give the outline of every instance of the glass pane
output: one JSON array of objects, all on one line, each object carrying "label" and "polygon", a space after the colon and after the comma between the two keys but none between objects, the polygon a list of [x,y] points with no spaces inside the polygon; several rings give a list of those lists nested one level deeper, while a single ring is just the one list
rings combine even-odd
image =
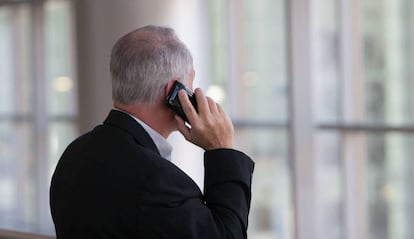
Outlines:
[{"label": "glass pane", "polygon": [[414,161],[411,159],[414,154],[414,135],[407,135],[399,133],[375,134],[367,134],[367,188],[368,200],[367,204],[368,212],[369,238],[376,239],[405,239],[414,238],[414,231],[412,224],[414,217],[414,193],[412,189],[412,183],[414,180]]},{"label": "glass pane", "polygon": [[72,115],[76,114],[76,91],[74,82],[72,38],[72,25],[70,1],[49,1],[45,3],[45,47],[46,53],[45,57],[46,75],[48,90],[48,111],[52,114],[59,114]]},{"label": "glass pane", "polygon": [[316,194],[317,198],[318,225],[318,238],[325,238],[336,239],[345,238],[345,223],[343,207],[345,204],[344,198],[343,177],[342,171],[343,169],[340,156],[340,133],[333,131],[321,131],[316,135],[315,150],[317,185],[317,189]]},{"label": "glass pane", "polygon": [[232,92],[226,91],[230,84],[230,68],[229,59],[230,49],[228,44],[229,32],[227,22],[228,16],[227,1],[217,0],[211,0],[208,5],[209,9],[210,33],[210,47],[211,53],[209,56],[211,60],[210,65],[211,79],[206,94],[211,97],[219,103],[225,108],[226,112],[230,112],[230,103]]},{"label": "glass pane", "polygon": [[339,48],[340,44],[339,25],[339,0],[315,0],[315,7],[313,8],[314,24],[313,36],[314,44],[314,59],[313,63],[314,77],[314,94],[315,111],[314,115],[317,122],[335,122],[339,120],[340,96],[339,92],[340,88],[340,75]]},{"label": "glass pane", "polygon": [[[37,228],[36,232],[38,233],[54,235],[54,225],[52,221],[49,206],[49,190],[50,180],[58,160],[67,146],[78,134],[75,124],[71,122],[54,122],[49,125],[47,144],[47,156],[46,160],[39,160],[38,164],[39,164],[41,174],[38,176],[39,186],[38,184],[37,196],[40,200],[37,207],[47,209],[44,211],[37,213]],[[45,187],[40,185],[46,185]]]},{"label": "glass pane", "polygon": [[238,82],[239,91],[237,101],[239,104],[239,110],[235,113],[235,117],[261,120],[265,119],[286,122],[288,117],[287,104],[287,64],[286,51],[287,47],[286,40],[287,36],[286,23],[286,8],[284,0],[266,0],[260,1],[244,0],[242,8],[243,12],[242,27],[243,25],[242,42],[242,65],[242,77]]},{"label": "glass pane", "polygon": [[15,122],[5,123],[0,124],[0,228],[4,228],[10,230],[31,231],[36,229],[37,220],[36,215],[37,210],[36,203],[36,165],[34,162],[35,155],[32,141],[33,137],[31,124]]},{"label": "glass pane", "polygon": [[78,135],[77,128],[73,122],[52,122],[49,129],[48,142],[48,162],[45,168],[48,168],[48,179],[50,179],[55,169],[58,160],[66,148]]},{"label": "glass pane", "polygon": [[412,0],[396,0],[392,1],[384,0],[364,0],[362,3],[362,29],[363,39],[362,39],[364,50],[363,54],[365,98],[365,118],[366,122],[397,124],[412,124],[414,117],[414,101],[411,94],[414,90],[414,68],[411,66],[414,59],[414,27],[412,23],[414,20],[414,4]]},{"label": "glass pane", "polygon": [[293,206],[291,188],[291,170],[288,159],[287,134],[286,130],[258,129],[250,129],[238,128],[236,132],[236,148],[241,148],[255,160],[255,170],[253,178],[251,210],[249,220],[249,238],[254,239],[270,239],[279,238],[288,239],[293,238],[294,227],[293,222]]},{"label": "glass pane", "polygon": [[33,88],[32,81],[33,80],[31,68],[31,34],[30,21],[31,15],[28,7],[25,3],[9,7],[0,7],[0,53],[1,57],[0,62],[0,114],[7,114],[28,113],[32,107],[32,100],[31,89]]},{"label": "glass pane", "polygon": [[[0,83],[3,87],[0,87],[0,112],[8,112],[12,111],[12,103],[13,99],[12,96],[14,91],[12,82],[13,83],[12,79],[14,75],[13,68],[13,61],[14,55],[12,51],[12,35],[11,18],[11,14],[10,9],[6,8],[0,8],[0,54],[5,57],[1,57],[0,72]],[[7,61],[5,59],[11,59]]]},{"label": "glass pane", "polygon": [[[286,40],[286,8],[284,0],[271,0],[255,1],[251,0],[237,1],[214,1],[210,2],[211,46],[212,51],[211,58],[212,85],[211,91],[225,99],[224,105],[230,106],[232,117],[239,119],[248,119],[261,121],[270,120],[287,122],[287,68],[286,51],[287,47]],[[235,16],[229,16],[230,9],[240,9],[240,12],[234,14],[241,17],[240,28],[228,24],[234,24],[228,19]],[[230,56],[234,53],[238,56]]]}]

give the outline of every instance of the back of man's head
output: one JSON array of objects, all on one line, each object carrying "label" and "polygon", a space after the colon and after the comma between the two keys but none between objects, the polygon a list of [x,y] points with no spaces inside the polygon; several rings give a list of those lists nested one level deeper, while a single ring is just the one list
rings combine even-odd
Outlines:
[{"label": "back of man's head", "polygon": [[193,60],[191,54],[187,48],[177,37],[173,29],[164,27],[154,26],[145,26],[129,33],[120,38],[113,47],[111,55],[110,66],[110,70],[112,78],[112,96],[114,101],[127,105],[136,103],[147,104],[152,104],[156,103],[162,93],[165,86],[170,79],[179,79],[184,80],[193,68]]}]

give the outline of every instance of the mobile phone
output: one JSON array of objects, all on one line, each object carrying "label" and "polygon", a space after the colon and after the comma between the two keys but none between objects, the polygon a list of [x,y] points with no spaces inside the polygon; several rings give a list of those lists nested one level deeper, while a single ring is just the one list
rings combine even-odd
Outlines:
[{"label": "mobile phone", "polygon": [[182,118],[182,119],[188,123],[189,123],[188,119],[185,114],[182,108],[178,97],[178,93],[181,89],[185,90],[188,96],[190,101],[197,112],[197,104],[195,96],[195,94],[189,89],[184,85],[178,81],[175,81],[172,87],[167,96],[166,101],[166,105]]}]

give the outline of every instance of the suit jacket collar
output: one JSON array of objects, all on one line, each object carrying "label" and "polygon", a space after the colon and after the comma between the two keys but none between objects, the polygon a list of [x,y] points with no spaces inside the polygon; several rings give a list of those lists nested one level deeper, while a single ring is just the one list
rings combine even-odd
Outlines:
[{"label": "suit jacket collar", "polygon": [[134,137],[137,143],[141,145],[150,149],[160,155],[160,154],[155,144],[148,133],[146,131],[137,121],[127,114],[123,112],[116,110],[111,110],[104,122],[104,125],[108,125],[119,128],[125,131]]}]

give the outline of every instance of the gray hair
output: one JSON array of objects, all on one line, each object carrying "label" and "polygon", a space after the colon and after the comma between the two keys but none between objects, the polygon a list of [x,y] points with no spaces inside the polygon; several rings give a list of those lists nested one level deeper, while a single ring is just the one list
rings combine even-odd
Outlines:
[{"label": "gray hair", "polygon": [[152,26],[145,26],[129,33],[119,39],[114,46],[112,50],[110,64],[110,70],[112,78],[112,100],[125,104],[141,103],[148,104],[154,104],[159,98],[165,86],[171,79],[176,78],[185,82],[188,75],[193,68],[193,60],[190,52],[184,44],[178,38],[173,29],[164,27]]}]

